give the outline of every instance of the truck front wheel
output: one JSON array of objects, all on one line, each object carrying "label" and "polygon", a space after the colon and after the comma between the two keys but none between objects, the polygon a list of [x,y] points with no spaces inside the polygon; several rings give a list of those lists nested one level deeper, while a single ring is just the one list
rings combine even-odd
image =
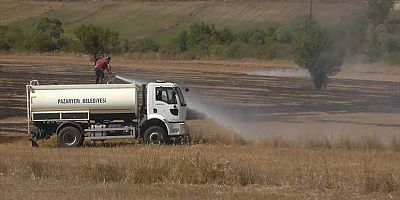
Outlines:
[{"label": "truck front wheel", "polygon": [[164,129],[158,126],[151,126],[145,131],[144,136],[144,142],[148,144],[164,144],[167,140],[167,135]]},{"label": "truck front wheel", "polygon": [[82,134],[78,129],[72,126],[69,126],[62,128],[58,134],[58,143],[60,147],[73,147],[80,146],[81,144],[83,135]]}]

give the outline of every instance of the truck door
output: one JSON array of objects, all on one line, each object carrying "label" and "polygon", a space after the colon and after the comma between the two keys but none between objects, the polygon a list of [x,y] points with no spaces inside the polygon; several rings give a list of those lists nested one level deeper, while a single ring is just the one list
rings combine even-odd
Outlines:
[{"label": "truck door", "polygon": [[179,120],[179,111],[177,99],[176,97],[176,93],[173,87],[156,87],[155,90],[155,103],[153,109],[153,113],[156,113],[161,115],[165,117],[170,121],[175,121]]}]

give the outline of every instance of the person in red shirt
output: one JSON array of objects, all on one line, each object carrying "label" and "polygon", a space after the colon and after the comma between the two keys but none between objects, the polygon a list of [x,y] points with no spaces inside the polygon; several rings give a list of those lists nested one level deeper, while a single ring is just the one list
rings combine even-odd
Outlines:
[{"label": "person in red shirt", "polygon": [[103,59],[100,59],[95,66],[96,84],[100,83],[101,84],[103,83],[104,75],[104,70],[108,70],[106,71],[110,74],[111,72],[112,74],[111,67],[110,63],[111,57],[108,56]]}]

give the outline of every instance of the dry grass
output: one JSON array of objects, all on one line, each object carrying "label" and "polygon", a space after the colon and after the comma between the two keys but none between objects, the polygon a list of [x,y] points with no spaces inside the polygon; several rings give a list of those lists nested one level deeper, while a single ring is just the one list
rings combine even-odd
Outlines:
[{"label": "dry grass", "polygon": [[379,150],[383,151],[386,150],[396,152],[400,152],[400,135],[394,135],[388,144],[384,144],[378,136],[366,136],[357,138],[357,140],[354,138],[340,136],[327,138],[322,137],[318,138],[306,137],[302,139],[291,140],[279,135],[265,138],[256,138],[248,139],[244,136],[237,135],[231,130],[219,126],[212,122],[199,120],[197,121],[190,121],[190,131],[193,144],[206,144],[223,145],[244,146],[246,145],[267,148],[297,148],[313,150],[326,149],[360,150],[366,151],[373,150]]},{"label": "dry grass", "polygon": [[[83,148],[68,149],[54,148],[54,141],[47,142],[39,149],[32,149],[25,140],[0,145],[0,192],[4,198],[27,198],[33,193],[42,192],[39,198],[51,198],[58,194],[64,198],[63,193],[75,193],[74,197],[87,199],[96,198],[114,198],[185,199],[195,197],[195,199],[212,199],[216,198],[227,199],[252,199],[279,198],[294,199],[322,198],[326,199],[349,198],[369,198],[400,197],[400,154],[391,147],[377,146],[366,143],[348,143],[336,144],[325,141],[318,143],[317,141],[289,142],[280,137],[258,141],[249,141],[234,135],[228,130],[217,127],[210,123],[202,121],[192,121],[191,125],[193,134],[199,144],[189,145],[141,145],[134,143],[122,145],[118,141],[115,145],[95,146],[88,144]],[[162,191],[156,196],[152,188]],[[51,192],[44,188],[60,188]]]}]

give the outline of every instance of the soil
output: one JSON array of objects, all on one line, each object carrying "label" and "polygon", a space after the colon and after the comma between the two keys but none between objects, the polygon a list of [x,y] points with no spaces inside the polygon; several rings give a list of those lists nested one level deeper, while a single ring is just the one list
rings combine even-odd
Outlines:
[{"label": "soil", "polygon": [[[282,68],[290,68],[293,64],[287,61],[266,63],[254,62],[157,61],[135,61],[124,58],[114,58],[112,62],[115,73],[129,78],[148,81],[163,80],[176,82],[182,87],[188,87],[191,91],[185,94],[190,108],[189,119],[194,119],[208,117],[242,135],[254,138],[275,135],[279,135],[289,138],[304,138],[318,136],[326,138],[349,136],[361,137],[366,136],[376,136],[388,140],[392,137],[400,134],[400,76],[396,77],[396,73],[390,73],[388,80],[384,79],[385,74],[378,70],[371,72],[373,80],[369,80],[349,79],[352,72],[356,76],[358,71],[353,71],[345,76],[337,78],[331,78],[327,89],[322,91],[313,90],[310,79],[306,77],[273,77],[249,75],[245,72]],[[94,83],[94,73],[89,59],[83,56],[76,58],[69,55],[2,55],[0,61],[0,111],[0,135],[20,135],[26,132],[26,108],[25,86],[31,80],[39,80],[39,84],[83,84]],[[363,71],[361,79],[368,79]]]}]

